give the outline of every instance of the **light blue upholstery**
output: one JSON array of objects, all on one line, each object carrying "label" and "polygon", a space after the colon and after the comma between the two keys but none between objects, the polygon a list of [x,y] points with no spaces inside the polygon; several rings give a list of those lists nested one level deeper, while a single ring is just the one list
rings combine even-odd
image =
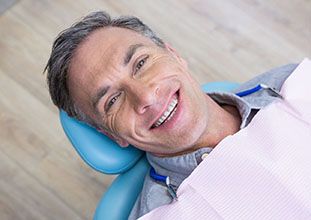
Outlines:
[{"label": "light blue upholstery", "polygon": [[94,169],[100,172],[107,174],[117,174],[122,173],[126,171],[130,168],[143,156],[144,152],[141,151],[133,147],[122,148],[116,143],[101,133],[97,131],[93,128],[68,116],[66,112],[60,110],[60,117],[61,123],[66,134],[68,138],[76,150],[84,161],[90,166]]},{"label": "light blue upholstery", "polygon": [[212,82],[202,85],[202,90],[205,92],[221,91],[228,92],[233,90],[237,88],[239,85],[238,83],[226,82]]},{"label": "light blue upholstery", "polygon": [[[69,117],[64,111],[60,111],[60,119],[64,130],[68,138],[78,153],[85,162],[94,169],[105,174],[120,174],[105,193],[99,203],[96,210],[94,217],[95,220],[109,219],[110,220],[118,220],[127,219],[130,212],[142,188],[144,177],[149,167],[143,152],[133,147],[123,148],[119,147],[116,143],[87,125]],[[214,91],[230,91],[236,88],[238,85],[237,83],[223,82],[212,82],[202,86],[203,91],[207,92]]]},{"label": "light blue upholstery", "polygon": [[117,178],[105,193],[98,205],[95,213],[94,220],[100,220],[104,219],[115,220],[120,220],[127,219],[141,190],[144,182],[144,178],[149,168],[149,165],[144,155],[137,163],[134,167],[125,173],[118,176]]}]

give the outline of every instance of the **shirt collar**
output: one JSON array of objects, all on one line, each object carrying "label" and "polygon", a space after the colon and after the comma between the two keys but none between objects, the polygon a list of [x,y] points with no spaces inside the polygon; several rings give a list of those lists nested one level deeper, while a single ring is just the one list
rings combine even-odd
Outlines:
[{"label": "shirt collar", "polygon": [[240,129],[244,128],[247,124],[249,115],[250,115],[252,109],[251,107],[245,100],[233,93],[227,92],[211,92],[207,93],[211,98],[219,104],[225,104],[235,106],[238,110],[240,114],[241,118],[241,122]]}]

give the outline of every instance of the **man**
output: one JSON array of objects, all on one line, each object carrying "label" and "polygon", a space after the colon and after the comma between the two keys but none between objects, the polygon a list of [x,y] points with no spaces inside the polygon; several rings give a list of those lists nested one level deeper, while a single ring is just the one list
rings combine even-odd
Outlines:
[{"label": "man", "polygon": [[[120,146],[125,147],[130,144],[147,152],[147,158],[157,174],[169,176],[172,184],[176,189],[180,184],[196,167],[209,152],[224,138],[235,133],[246,126],[260,109],[278,98],[265,90],[241,98],[233,93],[216,93],[204,94],[201,90],[200,86],[191,76],[186,63],[171,46],[165,43],[152,32],[148,27],[135,17],[122,17],[112,20],[106,12],[96,12],[90,14],[74,25],[61,33],[54,42],[51,55],[47,65],[49,90],[54,104],[67,112],[71,116],[84,121],[115,140]],[[145,181],[143,190],[132,211],[129,219],[134,219],[139,217],[159,206],[170,203],[172,199],[165,185],[157,182],[147,175]],[[264,74],[242,85],[236,92],[251,88],[260,83],[264,83],[278,90],[289,75],[295,69],[296,65],[287,65]]]}]

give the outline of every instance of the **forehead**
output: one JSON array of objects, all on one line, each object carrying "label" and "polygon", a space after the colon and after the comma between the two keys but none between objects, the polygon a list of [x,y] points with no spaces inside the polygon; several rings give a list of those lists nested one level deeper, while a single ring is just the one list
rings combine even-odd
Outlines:
[{"label": "forehead", "polygon": [[150,45],[155,46],[155,44],[148,38],[134,31],[128,29],[115,27],[109,27],[105,28],[101,28],[95,31],[88,36],[78,47],[73,55],[73,57],[69,67],[69,77],[76,80],[82,77],[89,76],[89,74],[95,72],[98,68],[107,67],[112,64],[116,64],[121,63],[121,60],[124,56],[129,46],[137,43],[143,44],[147,46]]},{"label": "forehead", "polygon": [[[95,31],[88,36],[78,47],[74,55],[74,59],[78,61],[83,64],[85,63],[89,64],[94,63],[99,59],[103,62],[107,60],[113,60],[119,58],[120,55],[123,56],[125,50],[131,45],[137,43],[141,43],[146,45],[150,45],[154,44],[150,39],[134,31],[128,29],[115,27],[110,27],[106,28],[101,28]],[[101,58],[110,58],[108,59],[103,59]]]}]

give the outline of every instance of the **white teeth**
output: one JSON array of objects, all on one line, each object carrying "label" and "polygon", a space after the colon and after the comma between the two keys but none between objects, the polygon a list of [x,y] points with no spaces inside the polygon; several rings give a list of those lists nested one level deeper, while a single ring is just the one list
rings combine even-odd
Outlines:
[{"label": "white teeth", "polygon": [[[162,123],[167,121],[171,118],[174,113],[175,113],[176,109],[174,109],[176,106],[178,102],[178,101],[175,97],[168,106],[167,110],[166,110],[163,114],[155,124],[155,127],[157,127],[162,124]],[[172,113],[173,108],[174,110]],[[169,117],[169,118],[166,117],[170,116]]]}]

